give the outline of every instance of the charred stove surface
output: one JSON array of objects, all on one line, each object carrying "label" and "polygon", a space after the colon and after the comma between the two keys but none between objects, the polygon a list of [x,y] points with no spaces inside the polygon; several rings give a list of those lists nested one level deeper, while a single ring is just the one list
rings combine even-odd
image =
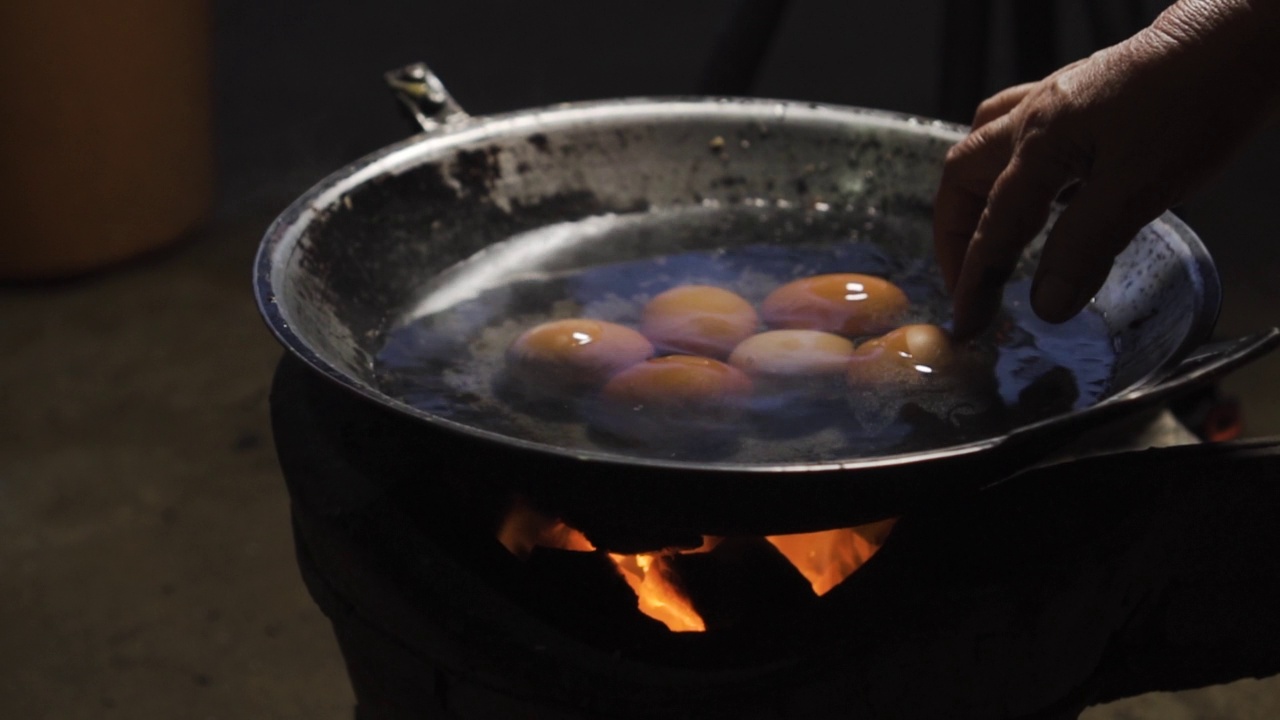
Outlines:
[{"label": "charred stove surface", "polygon": [[1189,687],[1280,671],[1272,639],[1279,636],[1280,528],[1270,517],[1280,502],[1280,486],[1270,474],[1280,448],[1275,441],[1118,454],[1036,469],[986,491],[917,505],[904,514],[875,558],[820,596],[770,542],[741,536],[724,539],[710,552],[671,556],[707,625],[706,633],[675,632],[638,612],[634,594],[605,553],[523,546],[520,558],[498,539],[515,497],[498,483],[431,467],[435,445],[410,452],[416,434],[403,418],[347,412],[346,398],[302,368],[284,364],[271,402],[279,454],[293,493],[300,561],[309,587],[334,623],[367,717],[444,713],[451,717],[649,718],[1070,718],[1088,703],[1154,689]]}]

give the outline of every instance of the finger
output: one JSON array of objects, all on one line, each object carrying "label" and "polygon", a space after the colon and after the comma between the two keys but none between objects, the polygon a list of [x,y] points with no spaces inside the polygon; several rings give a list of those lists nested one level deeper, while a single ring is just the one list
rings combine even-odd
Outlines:
[{"label": "finger", "polygon": [[949,165],[944,172],[934,204],[934,248],[941,275],[948,293],[954,293],[955,288],[969,243],[985,208],[990,185],[996,175],[986,182],[965,182],[953,176],[965,172],[961,169],[952,170]]},{"label": "finger", "polygon": [[1089,58],[1084,58],[1067,64],[1043,80],[1025,83],[1007,88],[985,100],[978,106],[972,124],[972,129],[977,129],[1010,112],[1038,87],[1046,83],[1052,82],[1058,77],[1086,63]]},{"label": "finger", "polygon": [[1004,89],[996,94],[985,100],[978,106],[972,124],[972,129],[976,130],[1007,114],[1023,100],[1035,87],[1039,83],[1029,82]]},{"label": "finger", "polygon": [[1046,224],[1053,199],[1077,174],[1076,169],[1058,159],[1060,155],[1047,149],[1039,137],[1023,141],[1010,163],[994,184],[985,210],[964,259],[954,295],[955,334],[962,338],[975,334],[986,327],[999,309],[1004,285],[1014,270],[1023,249]]},{"label": "finger", "polygon": [[1008,163],[1012,146],[1012,125],[1004,119],[972,133],[951,149],[948,154],[935,200],[933,213],[935,255],[948,292],[954,291],[968,246],[985,208],[990,189]]},{"label": "finger", "polygon": [[1032,289],[1032,308],[1043,320],[1055,323],[1063,322],[1080,312],[1097,293],[1107,279],[1115,259],[1141,229],[1167,208],[1160,202],[1158,193],[1137,191],[1120,183],[1100,181],[1083,184],[1051,230],[1041,255]]}]

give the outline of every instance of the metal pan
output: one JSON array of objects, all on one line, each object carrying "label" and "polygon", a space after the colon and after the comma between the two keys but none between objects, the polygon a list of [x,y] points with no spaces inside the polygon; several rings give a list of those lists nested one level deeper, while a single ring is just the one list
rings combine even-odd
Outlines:
[{"label": "metal pan", "polygon": [[[1259,356],[1275,346],[1280,332],[1272,328],[1238,340],[1207,344],[1220,306],[1220,285],[1211,258],[1190,228],[1168,213],[1146,227],[1123,254],[1077,330],[1079,342],[1104,343],[1115,355],[1097,396],[979,437],[960,436],[908,449],[811,448],[793,437],[774,441],[771,452],[700,459],[644,456],[538,434],[555,423],[502,417],[489,397],[454,386],[435,392],[429,384],[452,371],[440,348],[467,353],[464,337],[451,347],[439,328],[422,373],[387,349],[424,342],[404,329],[520,283],[592,267],[616,268],[680,254],[708,257],[735,247],[789,246],[798,232],[878,250],[877,261],[918,273],[923,294],[936,285],[928,222],[943,155],[966,129],[946,123],[863,109],[763,100],[697,98],[576,103],[482,118],[465,115],[425,66],[413,65],[387,75],[425,131],[340,169],[295,201],[268,229],[256,259],[255,288],[262,315],[287,349],[319,373],[400,421],[416,423],[436,469],[524,488],[564,515],[606,517],[622,525],[693,532],[798,531],[886,515],[916,502],[1003,478],[1082,429],[1156,404]],[[1040,241],[1029,248],[1006,298],[1006,312],[1027,314],[1016,289],[1031,275]],[[625,271],[597,277],[596,288],[629,276]],[[509,308],[529,298],[513,290]],[[775,450],[799,447],[788,457]]]}]

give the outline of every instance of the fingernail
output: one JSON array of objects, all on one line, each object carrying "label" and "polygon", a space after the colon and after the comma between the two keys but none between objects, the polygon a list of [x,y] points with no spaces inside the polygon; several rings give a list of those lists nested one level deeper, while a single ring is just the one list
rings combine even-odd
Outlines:
[{"label": "fingernail", "polygon": [[1081,290],[1078,286],[1057,276],[1047,275],[1040,280],[1034,288],[1032,300],[1033,308],[1040,317],[1051,322],[1060,322],[1075,314]]}]

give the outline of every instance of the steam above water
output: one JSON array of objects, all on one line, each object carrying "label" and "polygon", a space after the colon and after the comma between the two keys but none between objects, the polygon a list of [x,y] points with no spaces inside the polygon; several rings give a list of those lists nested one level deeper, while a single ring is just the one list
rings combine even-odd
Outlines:
[{"label": "steam above water", "polygon": [[1096,402],[1107,390],[1115,355],[1102,319],[1088,312],[1063,325],[1041,324],[1029,310],[1027,279],[1010,284],[996,328],[971,351],[988,359],[988,373],[951,388],[925,384],[918,391],[853,392],[826,384],[756,393],[748,412],[736,418],[691,419],[692,442],[625,443],[589,427],[593,397],[541,398],[508,379],[503,358],[510,343],[527,329],[554,318],[587,317],[639,328],[644,304],[659,293],[679,285],[710,285],[732,290],[757,306],[772,290],[794,279],[825,273],[854,272],[887,278],[907,293],[912,308],[902,322],[948,325],[950,308],[928,250],[928,217],[871,222],[865,212],[746,207],[733,211],[641,214],[597,217],[527,233],[498,244],[425,284],[415,315],[389,333],[374,363],[381,390],[429,413],[508,436],[556,446],[622,455],[740,463],[817,462],[886,455],[952,445],[1000,434],[1013,427]]}]

